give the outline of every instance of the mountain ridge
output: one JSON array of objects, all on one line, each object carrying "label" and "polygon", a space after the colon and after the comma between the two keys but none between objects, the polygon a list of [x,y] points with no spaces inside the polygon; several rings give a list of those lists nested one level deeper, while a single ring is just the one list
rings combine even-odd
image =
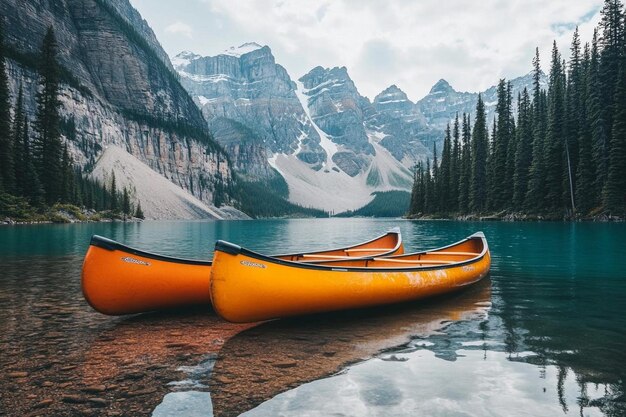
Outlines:
[{"label": "mountain ridge", "polygon": [[[296,81],[275,59],[269,46],[250,42],[227,49],[230,53],[204,57],[189,51],[184,51],[171,58],[183,84],[201,109],[217,139],[227,150],[239,171],[269,181],[277,175],[283,177],[288,184],[290,201],[331,211],[355,209],[357,204],[368,203],[373,192],[391,189],[409,190],[412,177],[409,170],[418,162],[432,157],[433,143],[441,144],[446,126],[458,112],[473,113],[479,93],[457,92],[444,78],[436,82],[428,95],[413,103],[396,83],[386,87],[373,100],[361,95],[346,66],[327,68],[316,66]],[[335,183],[360,190],[352,195],[354,203],[344,201],[332,206],[330,194],[323,198],[324,202],[318,203],[306,195],[327,193],[324,186],[336,193]],[[488,96],[495,90],[491,88],[482,93]],[[332,185],[326,179],[336,177]],[[338,173],[348,176],[339,178]]]}]

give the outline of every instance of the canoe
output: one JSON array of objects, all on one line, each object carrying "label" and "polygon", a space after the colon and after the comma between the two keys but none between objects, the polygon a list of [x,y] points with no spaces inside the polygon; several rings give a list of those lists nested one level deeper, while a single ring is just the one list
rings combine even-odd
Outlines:
[{"label": "canoe", "polygon": [[313,264],[299,263],[268,257],[227,242],[221,241],[216,242],[211,278],[211,298],[214,309],[221,317],[233,322],[251,322],[292,316],[405,302],[453,291],[479,281],[488,274],[490,266],[490,254],[485,236],[481,231],[461,241],[445,247],[405,255],[385,257],[374,256],[358,260],[336,260]]},{"label": "canoe", "polygon": [[[123,315],[198,304],[210,304],[210,277],[212,266],[212,261],[182,259],[155,254],[132,248],[112,240],[94,234],[85,257],[82,269],[82,289],[85,299],[96,310],[107,315]],[[318,263],[325,261],[400,254],[404,252],[400,231],[396,228],[377,238],[355,245],[322,251],[277,255],[268,258],[295,263],[300,262]]]}]

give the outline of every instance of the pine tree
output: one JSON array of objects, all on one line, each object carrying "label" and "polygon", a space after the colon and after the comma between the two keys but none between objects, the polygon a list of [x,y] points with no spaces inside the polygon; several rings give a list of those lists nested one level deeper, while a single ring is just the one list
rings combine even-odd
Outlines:
[{"label": "pine tree", "polygon": [[615,92],[613,126],[611,132],[611,138],[609,156],[609,164],[607,181],[603,191],[603,203],[604,207],[611,215],[622,216],[626,215],[626,45],[621,54],[620,70]]},{"label": "pine tree", "polygon": [[116,181],[115,174],[116,173],[112,172],[112,176],[110,184],[110,210],[116,213],[119,209],[118,195]]},{"label": "pine tree", "polygon": [[492,209],[499,210],[503,209],[507,204],[510,187],[510,183],[508,183],[507,166],[507,155],[511,133],[510,122],[512,118],[511,109],[510,89],[505,79],[500,79],[498,86],[498,101],[496,106],[497,120],[494,125],[497,129],[494,126],[494,133],[492,136],[492,147],[491,176],[490,205]]},{"label": "pine tree", "polygon": [[39,177],[42,181],[46,202],[51,204],[59,200],[62,196],[61,184],[62,180],[62,149],[59,126],[60,118],[59,111],[61,103],[58,98],[60,70],[56,57],[58,48],[53,29],[49,27],[42,44],[40,60],[40,90],[37,95],[37,118],[36,123],[38,134],[36,150],[36,159]]},{"label": "pine tree", "polygon": [[486,202],[487,190],[486,184],[488,143],[489,143],[485,109],[481,94],[479,93],[476,111],[476,118],[472,133],[471,162],[470,208],[475,214],[484,211]]},{"label": "pine tree", "polygon": [[23,181],[24,195],[33,206],[38,207],[44,206],[45,198],[45,193],[43,187],[39,178],[38,173],[33,160],[31,143],[29,133],[29,125],[27,117],[24,115],[23,130],[23,135],[21,143],[23,154],[24,176]]},{"label": "pine tree", "polygon": [[529,178],[528,189],[525,201],[525,207],[528,212],[535,213],[539,213],[543,211],[544,207],[543,199],[545,187],[544,175],[545,169],[544,153],[547,118],[547,99],[545,93],[541,88],[541,79],[542,73],[539,56],[539,50],[537,47],[535,56],[533,60],[534,71],[533,76],[533,147],[532,162],[529,171]]},{"label": "pine tree", "polygon": [[13,127],[12,132],[12,145],[14,153],[13,157],[14,165],[15,191],[16,195],[24,195],[25,191],[24,179],[25,175],[24,154],[24,149],[21,143],[23,138],[24,120],[23,95],[23,89],[21,83],[20,85],[15,110]]},{"label": "pine tree", "polygon": [[488,143],[486,177],[486,198],[485,209],[489,210],[491,209],[495,209],[494,198],[493,198],[495,190],[494,184],[496,175],[495,172],[495,154],[496,140],[498,127],[497,122],[497,118],[494,117],[491,133]]},{"label": "pine tree", "polygon": [[432,176],[432,181],[430,207],[430,213],[439,213],[440,211],[440,184],[440,173],[437,154],[437,149],[435,141],[433,144],[433,153]]},{"label": "pine tree", "polygon": [[600,25],[601,31],[601,36],[599,40],[601,45],[601,55],[599,71],[600,73],[600,88],[599,92],[602,105],[602,118],[605,122],[607,146],[605,155],[607,166],[607,175],[608,173],[608,165],[610,141],[612,137],[611,131],[613,124],[613,106],[618,78],[620,60],[621,48],[624,32],[623,22],[622,5],[620,0],[605,0],[604,5],[600,13],[601,17]]},{"label": "pine tree", "polygon": [[604,107],[601,97],[600,88],[599,60],[598,39],[597,31],[594,31],[592,43],[590,61],[587,76],[587,106],[588,118],[591,124],[592,149],[593,153],[593,164],[595,168],[594,193],[588,197],[594,199],[594,205],[599,205],[601,192],[605,184],[608,173],[608,143]]},{"label": "pine tree", "polygon": [[125,217],[129,215],[130,215],[131,211],[130,202],[130,198],[128,190],[125,186],[123,189],[122,202],[122,211]]},{"label": "pine tree", "polygon": [[416,166],[414,178],[414,182],[412,190],[410,208],[409,213],[413,215],[423,213],[424,209],[424,170],[421,160]]},{"label": "pine tree", "polygon": [[579,136],[581,127],[581,120],[582,102],[585,91],[584,76],[582,65],[581,45],[578,27],[576,27],[572,40],[571,51],[571,55],[569,67],[569,76],[567,80],[566,97],[566,113],[565,136],[565,144],[568,170],[565,176],[564,191],[564,200],[568,201],[571,197],[571,189],[576,187],[575,175],[577,171],[578,157]]},{"label": "pine tree", "polygon": [[544,200],[547,210],[554,214],[558,213],[563,207],[562,201],[563,191],[563,176],[565,171],[563,166],[565,133],[564,131],[565,127],[565,77],[560,55],[556,43],[554,41],[552,55],[552,60],[548,93],[548,127],[546,139],[545,154],[545,176],[546,192]]},{"label": "pine tree", "polygon": [[135,216],[136,218],[143,219],[145,218],[144,214],[142,210],[140,201],[139,201],[136,209]]},{"label": "pine tree", "polygon": [[513,205],[514,209],[519,210],[523,205],[528,188],[529,173],[532,160],[533,130],[532,108],[528,91],[526,87],[518,99],[518,127],[516,131],[517,141],[516,139],[515,166],[513,182]]},{"label": "pine tree", "polygon": [[62,160],[61,167],[61,189],[60,200],[63,202],[72,202],[73,186],[73,177],[74,175],[72,167],[72,161],[71,161],[67,145],[66,143],[63,148]]},{"label": "pine tree", "polygon": [[517,147],[516,126],[515,119],[513,115],[512,96],[513,87],[511,82],[508,82],[507,87],[507,103],[509,118],[507,129],[509,138],[508,139],[506,155],[506,182],[507,186],[505,190],[505,195],[503,208],[509,209],[513,208],[513,200],[515,168],[515,160]]},{"label": "pine tree", "polygon": [[15,182],[13,156],[14,152],[12,145],[11,125],[10,96],[5,60],[4,29],[3,31],[2,19],[0,19],[0,189],[10,193],[15,191]]},{"label": "pine tree", "polygon": [[447,204],[448,210],[454,212],[458,210],[459,202],[458,204],[459,196],[459,181],[461,165],[461,155],[460,132],[459,116],[457,112],[455,118],[453,128],[453,140],[451,156],[450,171],[449,195]]},{"label": "pine tree", "polygon": [[469,212],[470,181],[472,169],[471,158],[471,132],[469,115],[463,114],[462,123],[462,142],[463,142],[461,154],[461,166],[460,168],[458,207],[460,213],[464,214]]},{"label": "pine tree", "polygon": [[435,211],[433,201],[434,203],[434,184],[432,179],[430,161],[431,160],[427,159],[425,172],[424,177],[424,213],[432,213]]},{"label": "pine tree", "polygon": [[449,122],[446,129],[443,147],[441,163],[439,171],[438,204],[441,212],[446,212],[449,210],[448,201],[450,193],[451,171],[451,130]]},{"label": "pine tree", "polygon": [[594,182],[595,178],[591,128],[592,122],[589,110],[589,98],[591,95],[589,89],[589,74],[591,61],[589,44],[586,44],[582,62],[582,66],[581,71],[583,75],[581,82],[585,87],[585,91],[582,95],[580,105],[580,116],[578,143],[578,158],[576,174],[576,204],[577,212],[583,215],[587,215],[593,209],[596,202]]}]

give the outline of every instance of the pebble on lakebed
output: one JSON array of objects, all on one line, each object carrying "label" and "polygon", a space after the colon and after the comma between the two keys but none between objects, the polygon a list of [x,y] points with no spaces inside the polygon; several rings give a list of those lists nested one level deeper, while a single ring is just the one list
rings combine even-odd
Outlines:
[{"label": "pebble on lakebed", "polygon": [[[7,340],[7,334],[0,334],[1,345],[10,347],[0,358],[0,366],[7,371],[0,375],[0,409],[11,410],[12,415],[46,415],[149,416],[166,394],[173,389],[167,383],[185,378],[185,374],[178,369],[182,366],[196,366],[209,352],[218,352],[224,341],[252,325],[231,324],[223,321],[207,308],[121,318],[108,317],[95,313],[81,299],[60,304],[53,300],[42,299],[32,305],[29,318],[22,322],[11,335],[11,340]],[[40,331],[43,322],[47,332]]]}]

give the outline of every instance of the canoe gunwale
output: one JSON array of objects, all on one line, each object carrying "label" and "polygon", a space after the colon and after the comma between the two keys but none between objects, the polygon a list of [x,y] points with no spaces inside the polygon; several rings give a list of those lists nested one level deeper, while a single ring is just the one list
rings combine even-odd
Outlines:
[{"label": "canoe gunwale", "polygon": [[453,268],[469,265],[482,260],[489,252],[489,250],[486,238],[482,232],[478,232],[450,245],[439,248],[407,254],[393,256],[389,256],[390,259],[394,259],[446,249],[463,243],[472,239],[481,239],[483,246],[482,250],[478,256],[466,260],[444,265],[421,266],[409,267],[361,267],[339,266],[327,265],[336,262],[342,262],[348,260],[374,260],[381,257],[379,255],[359,258],[328,261],[323,265],[311,263],[289,261],[268,256],[258,253],[226,241],[218,240],[214,250],[236,256],[241,255],[250,257],[259,260],[290,267],[304,269],[311,269],[330,272],[407,272],[437,270]]},{"label": "canoe gunwale", "polygon": [[[366,241],[346,247],[341,247],[310,252],[302,252],[290,254],[283,254],[273,255],[270,257],[283,257],[294,256],[301,257],[304,255],[312,255],[329,252],[342,251],[349,251],[352,249],[374,242],[392,234],[396,234],[398,236],[396,246],[376,256],[387,256],[396,252],[402,245],[402,236],[399,227],[395,227],[381,235]],[[357,259],[357,257],[346,256],[344,260]],[[221,241],[232,245],[241,248],[237,245],[232,244],[225,241]],[[369,257],[358,257],[358,259],[365,259]],[[373,251],[377,249],[370,249]],[[366,251],[366,248],[362,249]]]},{"label": "canoe gunwale", "polygon": [[[133,255],[165,262],[205,266],[212,266],[214,261],[180,258],[153,253],[130,247],[108,238],[97,235],[93,235],[90,241],[90,245],[111,251],[120,251]],[[275,257],[300,256],[307,254],[316,254],[334,251],[346,250],[368,244],[392,234],[397,234],[397,241],[395,247],[391,249],[376,256],[387,256],[396,252],[402,245],[402,238],[399,228],[393,228],[386,233],[370,240],[346,247],[309,252],[300,252],[292,254],[275,255],[267,256],[271,258]],[[222,246],[224,251],[232,254],[237,253],[240,248],[238,245],[228,243]],[[347,257],[343,260],[352,259],[362,259],[356,256],[354,257]]]},{"label": "canoe gunwale", "polygon": [[212,266],[212,261],[199,260],[180,258],[173,257],[144,251],[127,246],[113,240],[97,235],[93,235],[90,242],[90,245],[102,248],[111,251],[115,251],[115,250],[128,253],[134,255],[152,259],[166,262],[179,263],[194,265]]}]

